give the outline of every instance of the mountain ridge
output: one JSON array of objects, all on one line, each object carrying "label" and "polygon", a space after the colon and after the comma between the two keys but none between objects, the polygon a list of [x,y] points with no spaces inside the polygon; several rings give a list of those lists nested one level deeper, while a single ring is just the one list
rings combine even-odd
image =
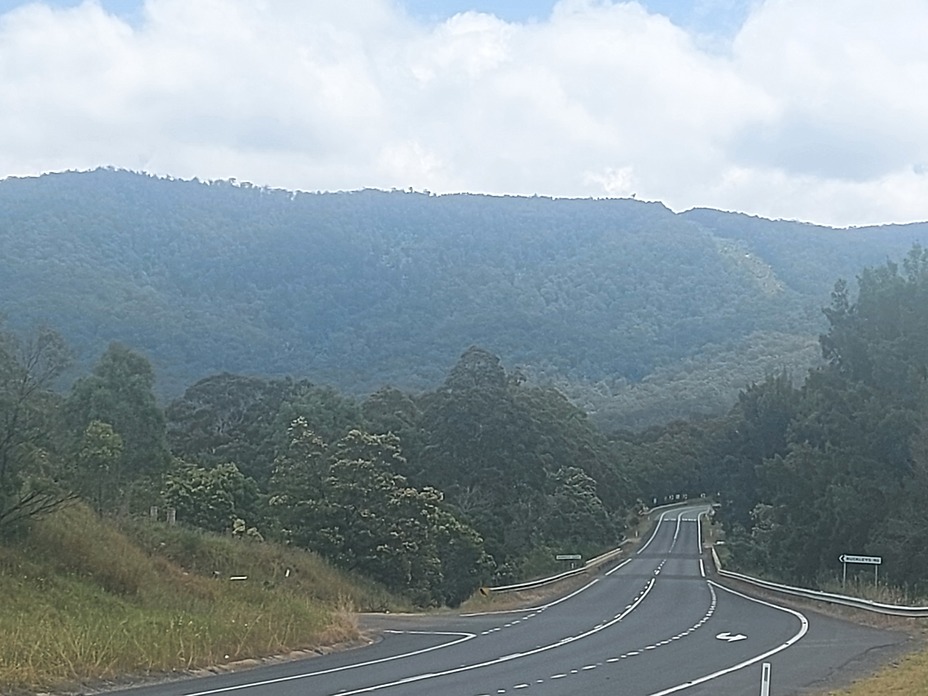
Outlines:
[{"label": "mountain ridge", "polygon": [[[173,397],[198,378],[219,372],[301,376],[359,395],[388,384],[411,390],[433,388],[465,347],[478,343],[537,380],[562,383],[578,392],[603,381],[637,383],[652,375],[706,359],[703,350],[715,346],[725,350],[758,335],[794,336],[797,348],[819,333],[831,286],[840,277],[852,279],[863,267],[899,257],[928,235],[928,223],[842,230],[700,208],[676,214],[661,203],[622,199],[577,199],[367,190],[333,193],[300,193],[223,181],[180,180],[110,169],[0,180],[0,309],[15,328],[46,324],[60,330],[86,365],[114,340],[145,352],[157,367],[161,396]],[[764,371],[778,364],[773,354]]]}]

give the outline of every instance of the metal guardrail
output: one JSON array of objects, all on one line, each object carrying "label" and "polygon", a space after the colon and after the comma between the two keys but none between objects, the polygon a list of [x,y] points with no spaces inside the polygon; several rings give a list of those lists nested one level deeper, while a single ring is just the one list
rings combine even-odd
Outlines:
[{"label": "metal guardrail", "polygon": [[534,589],[579,575],[613,559],[623,552],[623,547],[631,541],[625,539],[619,546],[587,561],[580,567],[551,576],[521,583],[502,586],[482,588],[482,592],[487,594],[511,592]]},{"label": "metal guardrail", "polygon": [[[886,604],[869,600],[815,590],[790,586],[723,569],[715,547],[711,547],[711,553],[717,576],[748,584],[771,592],[863,610],[890,616],[914,618],[928,618],[928,607],[913,607]],[[502,586],[481,588],[485,594],[512,592],[539,588],[583,573],[613,559],[621,553],[630,540],[625,540],[617,547],[585,562],[583,566],[551,576],[526,582]],[[675,507],[687,504],[682,502],[651,509],[648,514],[667,508]]]},{"label": "metal guardrail", "polygon": [[[501,586],[480,588],[483,594],[489,594],[511,592],[534,589],[541,587],[578,575],[609,561],[621,554],[625,545],[632,541],[626,539],[615,548],[586,561],[583,566],[551,576],[522,583]],[[648,509],[647,514],[651,516],[654,512],[693,504],[694,501],[681,500],[681,501]]]},{"label": "metal guardrail", "polygon": [[586,561],[584,564],[584,569],[589,569],[610,561],[622,553],[624,549],[623,547],[631,542],[631,540],[627,539],[620,543],[618,547]]},{"label": "metal guardrail", "polygon": [[928,618],[928,607],[913,607],[885,604],[869,600],[842,595],[780,584],[731,571],[723,569],[718,554],[713,546],[711,552],[716,571],[720,577],[727,578],[752,585],[769,591],[792,596],[844,606],[885,615],[912,618]]},{"label": "metal guardrail", "polygon": [[566,579],[586,572],[588,569],[585,565],[578,568],[574,569],[552,576],[522,583],[500,586],[482,588],[482,592],[489,594],[512,592],[534,589]]}]

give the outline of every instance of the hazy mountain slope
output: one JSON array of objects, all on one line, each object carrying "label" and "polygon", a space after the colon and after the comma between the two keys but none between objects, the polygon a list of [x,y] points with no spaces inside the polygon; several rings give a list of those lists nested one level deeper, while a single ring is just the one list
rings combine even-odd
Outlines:
[{"label": "hazy mountain slope", "polygon": [[837,229],[790,221],[775,221],[743,214],[699,208],[681,214],[682,218],[697,223],[715,236],[738,244],[773,267],[782,281],[803,295],[826,298],[839,276],[851,282],[864,267],[902,259],[914,243],[928,244],[928,223]]},{"label": "hazy mountain slope", "polygon": [[168,180],[120,171],[101,170],[0,181],[0,308],[15,327],[46,321],[63,332],[85,362],[95,359],[111,339],[146,352],[158,369],[163,393],[173,395],[199,377],[219,371],[299,375],[360,394],[386,383],[413,389],[434,386],[465,347],[477,343],[535,375],[582,384],[610,380],[637,381],[657,370],[700,355],[708,345],[723,351],[756,332],[795,335],[798,346],[821,329],[820,310],[836,277],[905,252],[921,228],[844,232],[707,211],[676,215],[660,204],[626,200],[572,200],[369,191],[304,195],[230,184]]}]

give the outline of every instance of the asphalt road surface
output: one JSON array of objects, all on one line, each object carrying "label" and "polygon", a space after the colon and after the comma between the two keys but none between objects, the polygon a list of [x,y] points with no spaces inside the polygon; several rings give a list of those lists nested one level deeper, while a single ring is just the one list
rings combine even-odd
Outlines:
[{"label": "asphalt road surface", "polygon": [[367,648],[245,671],[132,689],[132,696],[325,696],[367,694],[382,696],[567,696],[662,696],[672,694],[690,696],[763,694],[762,675],[769,669],[769,696],[809,693],[898,647],[906,636],[864,627],[754,599],[725,588],[706,577],[698,521],[705,507],[665,511],[649,540],[633,556],[615,564],[571,594],[530,609],[477,615],[393,617],[378,618],[383,638]]}]

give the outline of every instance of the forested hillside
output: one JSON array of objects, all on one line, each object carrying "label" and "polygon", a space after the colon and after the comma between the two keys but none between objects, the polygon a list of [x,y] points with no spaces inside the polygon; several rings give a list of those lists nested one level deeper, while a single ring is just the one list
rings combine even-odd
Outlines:
[{"label": "forested hillside", "polygon": [[[824,362],[798,382],[784,371],[745,386],[732,410],[723,417],[678,422],[637,432],[618,433],[612,438],[613,454],[642,491],[714,492],[720,496],[718,516],[726,531],[730,562],[744,570],[794,584],[823,587],[842,579],[841,554],[882,556],[879,578],[923,604],[928,585],[928,519],[924,499],[928,484],[928,251],[917,245],[901,260],[862,269],[853,290],[845,281],[835,283],[825,314],[828,325],[820,340]],[[864,579],[872,585],[872,568],[863,568]]]},{"label": "forested hillside", "polygon": [[861,267],[900,257],[928,230],[924,225],[843,231],[703,210],[676,215],[660,204],[628,200],[572,200],[370,191],[319,194],[295,193],[223,182],[177,181],[109,169],[0,181],[0,309],[16,330],[46,324],[59,330],[86,369],[114,339],[150,357],[157,375],[156,391],[165,402],[197,379],[218,372],[303,377],[361,396],[388,384],[415,391],[436,388],[464,349],[474,344],[490,349],[538,384],[555,384],[607,427],[640,427],[697,412],[721,414],[733,403],[740,386],[784,365],[799,377],[819,359],[814,340],[824,327],[821,311],[835,278],[853,279]]},{"label": "forested hillside", "polygon": [[155,368],[141,353],[114,342],[65,390],[59,380],[70,364],[69,346],[52,328],[23,333],[0,329],[0,550],[14,547],[43,517],[79,499],[101,515],[144,525],[151,508],[175,510],[178,524],[258,542],[263,538],[312,551],[339,567],[368,578],[420,605],[458,605],[483,583],[509,581],[551,571],[557,554],[568,552],[588,557],[618,544],[643,506],[689,497],[717,496],[733,564],[792,582],[815,584],[833,579],[840,553],[870,553],[885,556],[884,580],[921,596],[926,590],[928,526],[922,501],[928,481],[926,451],[928,360],[928,252],[916,244],[901,261],[862,269],[853,289],[844,281],[835,282],[824,315],[828,327],[820,338],[821,364],[799,379],[784,370],[741,387],[733,408],[721,415],[608,434],[558,389],[532,380],[492,352],[473,345],[464,351],[434,389],[416,391],[385,387],[360,397],[303,379],[216,373],[193,382],[164,408],[155,399]]},{"label": "forested hillside", "polygon": [[916,246],[903,261],[865,269],[859,276],[859,292],[853,293],[843,282],[836,285],[826,313],[830,328],[821,341],[827,364],[809,375],[800,389],[773,377],[743,393],[733,414],[735,428],[720,467],[720,487],[725,493],[724,518],[731,533],[737,561],[747,567],[810,583],[838,576],[838,555],[860,553],[884,556],[881,577],[922,595],[928,588],[928,522],[924,503],[928,474],[928,251]]},{"label": "forested hillside", "polygon": [[550,569],[558,552],[594,554],[617,545],[642,495],[622,464],[611,456],[608,440],[559,391],[527,384],[518,371],[507,372],[497,356],[474,346],[463,354],[437,390],[416,395],[383,388],[361,401],[303,380],[258,378],[222,373],[197,381],[163,411],[154,401],[152,365],[142,356],[115,342],[66,394],[52,388],[69,363],[69,348],[56,332],[46,329],[25,338],[0,329],[0,548],[25,534],[36,521],[79,499],[102,515],[123,518],[146,516],[151,508],[173,510],[180,525],[253,540],[269,539],[317,552],[337,566],[372,579],[422,605],[458,605],[482,583],[522,577]]}]

